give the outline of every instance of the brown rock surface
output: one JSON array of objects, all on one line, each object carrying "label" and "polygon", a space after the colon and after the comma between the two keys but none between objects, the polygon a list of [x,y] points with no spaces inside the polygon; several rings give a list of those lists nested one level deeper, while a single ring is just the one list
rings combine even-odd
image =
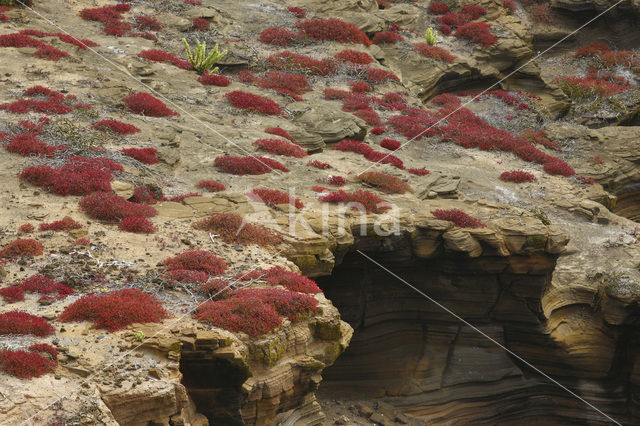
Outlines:
[{"label": "brown rock surface", "polygon": [[[428,1],[379,3],[374,0],[269,2],[203,0],[200,7],[179,0],[130,2],[124,20],[133,25],[137,15],[156,17],[165,27],[155,32],[158,42],[142,37],[116,37],[102,32],[102,23],[80,19],[81,8],[106,6],[43,0],[30,9],[9,10],[0,25],[0,36],[28,29],[52,33],[63,30],[98,43],[94,50],[82,50],[51,35],[39,38],[71,55],[54,62],[34,55],[35,47],[1,47],[0,106],[18,100],[26,89],[40,84],[91,105],[52,119],[37,136],[49,144],[70,147],[62,154],[22,156],[7,148],[10,139],[28,129],[19,120],[37,120],[42,114],[15,114],[0,108],[0,250],[16,238],[34,238],[44,245],[44,255],[0,261],[1,289],[40,272],[73,288],[74,295],[38,301],[42,295],[27,292],[23,301],[0,301],[0,314],[17,309],[44,317],[56,329],[52,336],[0,334],[0,350],[25,350],[35,343],[49,343],[59,350],[56,370],[27,381],[1,371],[0,423],[141,425],[274,424],[441,424],[604,423],[608,420],[529,367],[528,362],[624,424],[637,424],[640,398],[638,228],[639,185],[637,108],[638,76],[633,68],[609,70],[627,78],[631,88],[623,94],[577,101],[566,96],[554,80],[561,75],[585,77],[593,62],[573,58],[575,47],[605,38],[634,45],[627,18],[619,13],[615,25],[602,23],[542,58],[531,60],[540,46],[570,33],[581,24],[573,12],[603,10],[613,2],[554,1],[555,21],[547,27],[532,23],[524,7],[509,15],[498,0],[473,2],[483,6],[498,43],[486,49],[466,39],[439,34],[437,45],[457,56],[452,64],[421,56],[413,49],[438,17],[428,11]],[[319,311],[294,322],[281,315],[282,325],[256,338],[199,322],[190,315],[208,297],[194,284],[167,279],[162,260],[188,250],[206,250],[224,259],[229,269],[221,276],[242,287],[236,276],[277,266],[315,278],[324,292],[315,295]],[[87,216],[78,206],[80,195],[57,195],[18,178],[17,173],[31,165],[61,166],[70,156],[106,157],[124,165],[111,183],[113,193],[132,200],[135,188],[145,185],[156,195],[155,234],[123,232],[116,225]],[[325,100],[324,89],[350,90],[352,82],[363,79],[363,70],[340,63],[335,75],[306,75],[311,89],[297,102],[292,95],[240,81],[237,72],[248,68],[264,79],[268,56],[285,49],[323,60],[346,48],[369,53],[375,59],[371,66],[396,73],[398,81],[374,82],[361,100],[381,118],[378,124],[369,124],[336,100]],[[414,138],[395,132],[387,120],[422,110],[445,126],[448,118],[431,99],[442,93],[456,94],[469,113],[460,131],[468,135],[479,120],[487,126],[467,143],[489,134],[501,142],[528,129],[543,129],[559,150],[535,144],[546,155],[563,159],[580,175],[598,179],[597,185],[545,172],[542,164],[525,162],[505,148],[467,149],[441,134]],[[133,287],[156,296],[171,316],[160,323],[133,324],[114,334],[85,322],[56,322],[63,309],[86,293],[100,293]],[[257,42],[260,32],[274,25],[292,29],[298,21],[286,8],[303,6],[309,18],[341,18],[371,35],[400,26],[401,43],[372,45],[305,40],[281,47]],[[137,57],[141,50],[160,49],[184,58],[181,37],[230,50],[219,66],[232,83],[226,87],[201,85],[194,71]],[[195,229],[194,222],[215,213],[234,213],[283,237],[280,244],[267,247],[223,241],[223,236]],[[311,186],[327,186],[332,191],[371,191],[393,207],[384,213],[366,214],[343,205],[323,202]],[[216,157],[264,155],[291,170],[255,175],[232,175],[213,166]],[[224,96],[235,89],[269,98],[282,107],[283,115],[263,115],[233,108]],[[123,108],[124,96],[152,92],[179,115],[167,117],[138,116]],[[310,155],[302,159],[259,151],[254,140],[283,138],[264,132],[280,126]],[[366,171],[387,173],[408,183],[412,191],[390,194],[362,184],[355,177]],[[397,156],[403,168],[361,154],[330,149],[343,139],[356,139],[374,151]],[[246,195],[255,188],[277,189],[298,198],[305,207],[259,203]],[[434,217],[435,209],[461,209],[487,226],[464,229]],[[134,124],[141,132],[123,136],[90,129],[94,123],[107,117]],[[160,162],[149,166],[121,154],[123,147],[155,148]],[[37,226],[67,217],[80,221],[85,227],[71,232],[40,232]],[[519,184],[501,181],[499,175],[511,169],[532,172],[536,181]],[[202,180],[219,180],[227,189],[213,194],[195,185]],[[191,18],[206,18],[211,24],[210,31],[194,32]],[[392,153],[379,145],[384,138],[397,139],[404,145]],[[508,90],[515,103],[501,92],[470,96],[488,88]],[[331,164],[327,170],[308,166],[309,159]],[[254,289],[268,286],[258,277],[247,283]],[[330,184],[335,176],[346,178],[344,187]],[[384,94],[404,101],[382,102]],[[372,134],[373,127],[385,127],[383,134]],[[393,276],[370,261],[369,257],[391,271]],[[469,2],[451,2],[454,10]],[[29,222],[32,233],[19,229]]]}]

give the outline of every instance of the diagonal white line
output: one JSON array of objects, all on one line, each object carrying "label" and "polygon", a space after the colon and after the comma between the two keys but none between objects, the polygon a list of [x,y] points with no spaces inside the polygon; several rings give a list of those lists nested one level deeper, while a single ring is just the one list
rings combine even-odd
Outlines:
[{"label": "diagonal white line", "polygon": [[[470,100],[456,108],[445,116],[441,118],[435,123],[412,138],[400,146],[396,151],[401,149],[424,134],[461,109],[475,101],[481,96],[507,79],[532,62],[536,60],[546,53],[577,33],[596,20],[626,0],[619,0],[619,1],[594,17],[578,28],[535,56],[524,64],[513,71],[480,93],[476,95]],[[387,153],[384,157],[377,161],[372,163],[369,167],[358,173],[358,175],[367,171],[387,158],[392,153]]]},{"label": "diagonal white line", "polygon": [[[90,51],[139,84],[169,104],[228,142],[255,158],[277,174],[282,174],[260,160],[250,152],[235,143],[223,135],[207,123],[201,120],[174,102],[130,74],[122,70],[119,65],[102,55],[90,46],[85,46]],[[442,305],[411,285],[358,250],[359,253],[439,306],[482,335],[496,344],[515,357],[595,410],[614,423],[620,425],[619,423],[588,402],[511,351]],[[441,119],[433,125],[405,143],[401,148],[414,140],[463,107],[469,104],[488,91],[518,71],[591,23],[624,1],[619,1],[553,45],[482,92]],[[20,0],[14,0],[31,11],[53,27],[70,36],[75,37],[67,31],[32,8],[26,5]],[[42,412],[49,408],[62,399],[72,394],[75,390],[70,393],[59,398],[51,404],[20,423],[25,424]],[[149,339],[155,336],[168,327],[162,328],[122,356],[126,355],[139,348]],[[204,301],[210,300],[228,289],[241,280],[238,279]],[[192,309],[170,325],[172,326],[192,313],[196,309]],[[258,268],[256,267],[242,275],[241,278]],[[117,359],[102,369],[107,368],[115,363]],[[376,162],[362,172],[369,170]],[[278,255],[283,251],[279,251],[272,258]],[[81,382],[85,382],[94,373]],[[391,154],[387,154],[381,161]]]},{"label": "diagonal white line", "polygon": [[[115,69],[131,79],[135,81],[149,91],[186,115],[205,127],[226,141],[230,143],[249,155],[259,162],[267,167],[273,172],[279,175],[283,175],[280,171],[273,168],[261,160],[251,152],[232,141],[205,122],[201,120],[188,111],[137,78],[121,69],[120,65],[116,64],[108,58],[101,54],[90,46],[84,45],[87,49],[114,67]],[[21,0],[14,0],[27,9],[28,9],[52,26],[56,28],[65,34],[70,36],[79,41],[81,41],[67,31],[29,6],[25,5]]]},{"label": "diagonal white line", "polygon": [[367,255],[360,250],[355,250],[368,260],[418,293],[475,331],[532,369],[576,398],[581,401],[613,423],[617,425],[622,426],[622,424],[614,419],[580,396],[521,357],[473,325],[457,314],[405,280]]},{"label": "diagonal white line", "polygon": [[[227,141],[250,155],[276,173],[282,174],[263,162],[258,158],[248,151],[227,138],[208,124],[199,119],[176,103],[156,91],[152,88],[133,76],[121,70],[119,65],[102,55],[91,47],[84,45],[87,49],[114,67],[116,70],[121,72],[173,106]],[[151,336],[145,339],[138,345],[118,357],[109,364],[85,378],[80,382],[80,386],[57,399],[31,416],[21,422],[20,424],[28,424],[34,417],[48,409],[63,399],[71,395],[79,389],[81,385],[98,372],[103,370],[113,365],[125,356],[135,351],[143,345],[149,340],[168,328],[176,324],[194,312],[198,308],[192,309],[171,323],[159,329]],[[27,9],[28,9],[52,26],[77,40],[77,38],[64,29],[32,8],[26,5],[20,0],[14,0]],[[202,303],[212,300],[215,297],[230,288],[242,278],[258,268],[257,266],[252,269],[218,292],[205,299]],[[285,250],[281,250],[271,256],[270,259],[274,258]]]},{"label": "diagonal white line", "polygon": [[[72,395],[76,392],[93,376],[99,372],[103,371],[141,347],[148,341],[162,332],[180,322],[194,312],[202,303],[213,300],[217,296],[228,290],[252,272],[260,268],[256,266],[246,272],[242,273],[235,281],[231,282],[224,288],[200,302],[197,306],[191,309],[181,316],[157,330],[154,334],[145,338],[136,346],[115,358],[113,361],[97,370],[88,376],[82,379],[75,388],[68,391],[63,395],[56,394],[57,399],[32,415],[19,423],[22,425],[26,425],[34,418],[60,401]],[[275,258],[287,249],[282,249],[267,258],[269,261]],[[213,235],[209,233],[210,237],[213,243]],[[247,222],[243,219],[243,226]],[[288,235],[295,235],[295,229],[294,233]],[[243,288],[247,285],[240,287],[238,288]]]}]

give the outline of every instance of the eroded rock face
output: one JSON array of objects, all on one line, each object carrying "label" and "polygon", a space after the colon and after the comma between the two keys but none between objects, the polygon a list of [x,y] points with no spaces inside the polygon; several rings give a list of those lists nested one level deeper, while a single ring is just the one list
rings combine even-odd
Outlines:
[{"label": "eroded rock face", "polygon": [[640,170],[638,166],[640,159],[638,155],[640,147],[640,127],[628,126],[607,127],[598,129],[592,129],[582,126],[554,124],[547,127],[549,133],[554,139],[569,141],[579,146],[586,156],[590,156],[587,160],[575,161],[574,166],[579,173],[595,178],[604,188],[617,196],[614,201],[598,200],[612,209],[615,213],[633,220],[640,218],[640,212],[637,208],[640,204]]},{"label": "eroded rock face", "polygon": [[[625,408],[634,397],[634,388],[623,384],[612,392],[606,383],[629,383],[635,361],[626,355],[635,330],[626,326],[634,322],[637,296],[610,291],[600,277],[583,275],[586,253],[566,248],[569,239],[559,226],[545,226],[540,219],[512,211],[514,218],[492,220],[490,228],[462,229],[426,214],[403,218],[400,234],[369,238],[375,227],[386,228],[380,218],[370,217],[363,225],[357,216],[341,227],[330,220],[330,236],[298,232],[289,258],[303,268],[314,270],[325,293],[337,306],[342,318],[356,330],[348,350],[323,374],[327,379],[325,392],[349,392],[386,400],[411,418],[441,421],[479,422],[497,418],[507,423],[545,412],[545,420],[564,422],[575,418],[601,424],[602,416],[575,404],[574,398],[504,351],[500,344],[582,395],[599,400],[604,410],[619,419],[632,419],[633,414]],[[304,327],[293,327],[243,346],[223,347],[219,338],[206,338],[204,333],[183,341],[181,368],[186,377],[182,382],[199,411],[210,419],[260,424],[295,419],[311,424],[322,418],[314,397],[321,367],[328,364],[334,350],[341,353],[350,331],[330,316]],[[370,263],[357,250],[361,250],[474,326],[475,330]],[[565,207],[568,211],[591,211],[591,218],[606,217],[606,208],[584,202],[581,206]],[[472,209],[500,211],[507,207],[484,203]],[[508,406],[518,407],[516,414],[503,413]],[[198,197],[185,203],[195,208]],[[553,395],[553,399],[540,399],[542,395]],[[317,342],[326,342],[319,350]],[[603,264],[600,256],[594,263]]]},{"label": "eroded rock face", "polygon": [[[565,9],[572,11],[584,11],[593,10],[602,11],[613,6],[618,2],[611,0],[595,0],[587,1],[565,0],[551,0],[551,7]],[[625,9],[632,8],[637,8],[638,4],[633,0],[622,2],[621,7]]]},{"label": "eroded rock face", "polygon": [[[325,367],[332,364],[348,345],[352,334],[352,328],[341,320],[337,310],[325,297],[319,296],[321,314],[292,325],[288,320],[277,332],[259,339],[239,339],[231,333],[206,329],[196,322],[186,321],[171,331],[163,329],[161,325],[137,325],[135,331],[151,337],[144,341],[142,351],[156,359],[155,367],[132,373],[132,381],[109,382],[100,388],[100,395],[114,424],[143,425],[153,422],[163,424],[171,422],[194,425],[223,424],[250,424],[267,425],[294,419],[302,424],[315,424],[324,418],[314,393],[322,379],[321,374]],[[132,348],[139,345],[133,336],[129,340]]]},{"label": "eroded rock face", "polygon": [[[335,109],[333,105],[327,102],[317,102],[312,105],[307,103],[297,103],[290,106],[291,111],[295,117],[293,121],[307,132],[321,137],[325,143],[337,142],[343,139],[351,139],[362,140],[366,134],[365,125],[363,120],[351,114]],[[322,149],[322,144],[317,147]]]},{"label": "eroded rock face", "polygon": [[303,6],[318,12],[353,11],[372,11],[377,9],[377,3],[373,0],[348,0],[344,1],[340,0],[331,0],[327,1],[317,0],[303,0],[299,2],[299,6]]},{"label": "eroded rock face", "polygon": [[[356,331],[351,345],[335,364],[325,372],[325,393],[342,392],[380,397],[413,416],[435,422],[476,423],[490,421],[511,423],[530,418],[547,422],[570,422],[576,419],[594,424],[607,424],[608,420],[595,411],[576,402],[572,396],[502,349],[506,348],[588,399],[598,401],[598,407],[620,421],[633,421],[637,389],[634,385],[634,342],[628,338],[639,331],[622,325],[633,323],[640,312],[628,303],[636,298],[612,300],[601,287],[591,288],[585,282],[581,298],[578,287],[551,283],[562,278],[553,276],[559,259],[563,270],[571,270],[576,260],[561,254],[568,240],[556,229],[545,230],[533,222],[524,227],[506,222],[499,233],[445,229],[426,223],[416,223],[416,230],[380,245],[366,238],[358,239],[330,278],[319,278],[319,284]],[[400,280],[369,262],[359,250],[429,297],[423,297]],[[518,406],[517,414],[510,414],[509,406]],[[609,383],[618,383],[613,390]]]},{"label": "eroded rock face", "polygon": [[[127,17],[153,15],[166,25],[157,41],[112,36],[77,15],[84,4],[45,0],[37,2],[37,10],[79,36],[95,40],[116,70],[86,51],[65,46],[72,57],[55,62],[33,57],[33,48],[3,48],[2,104],[17,100],[20,90],[40,83],[93,104],[93,112],[76,111],[73,120],[82,130],[107,115],[137,125],[142,132],[131,137],[105,136],[105,148],[127,171],[111,184],[114,192],[129,199],[139,184],[162,187],[168,197],[204,190],[195,184],[204,179],[220,179],[227,191],[157,203],[157,235],[123,234],[116,225],[88,219],[77,207],[78,198],[53,195],[19,180],[15,170],[51,159],[23,157],[0,148],[1,201],[12,213],[0,217],[2,245],[16,237],[20,224],[73,217],[88,227],[59,235],[39,234],[47,253],[40,259],[1,264],[2,289],[38,272],[65,279],[78,293],[101,292],[132,284],[156,294],[180,317],[206,299],[187,288],[166,287],[156,266],[168,256],[195,247],[221,255],[235,272],[277,265],[320,279],[326,294],[317,296],[321,308],[318,314],[254,339],[196,322],[188,313],[179,326],[135,325],[115,334],[93,329],[89,323],[60,324],[54,321],[70,300],[40,305],[32,294],[18,308],[46,316],[57,329],[49,341],[60,350],[58,370],[29,382],[0,373],[8,390],[0,392],[0,423],[17,424],[48,406],[50,423],[126,425],[321,424],[324,417],[316,392],[326,372],[333,399],[348,390],[374,398],[377,412],[359,410],[369,423],[445,423],[600,422],[604,420],[502,349],[502,345],[566,384],[622,422],[637,423],[640,376],[638,321],[638,236],[631,223],[613,213],[639,219],[638,127],[583,128],[637,122],[638,99],[629,99],[623,112],[574,108],[564,118],[570,102],[552,81],[559,74],[529,61],[535,53],[533,39],[557,40],[576,29],[570,24],[535,30],[522,10],[509,15],[499,0],[473,1],[484,8],[499,42],[486,49],[463,38],[439,36],[438,45],[457,57],[452,63],[420,56],[413,46],[436,21],[426,2],[404,2],[385,8],[373,0],[305,0],[294,3],[305,8],[309,18],[342,18],[370,34],[398,26],[406,41],[393,45],[357,45],[332,41],[295,43],[285,48],[322,60],[346,48],[366,51],[376,60],[370,65],[395,73],[400,79],[372,85],[370,96],[401,95],[411,108],[421,108],[439,93],[483,90],[518,70],[494,89],[521,90],[540,97],[522,122],[507,117],[518,112],[488,100],[468,107],[501,129],[516,134],[547,119],[563,119],[563,125],[548,125],[549,138],[562,143],[562,156],[582,175],[596,177],[604,187],[545,173],[540,165],[523,162],[508,152],[467,150],[437,136],[411,142],[392,129],[374,135],[373,126],[324,98],[323,88],[352,90],[356,69],[325,77],[308,76],[312,89],[297,103],[289,96],[242,81],[236,72],[250,68],[263,78],[267,57],[286,47],[259,43],[257,34],[274,25],[294,29],[298,19],[286,9],[292,2],[204,1],[204,7],[186,7],[184,2],[136,2]],[[182,35],[193,41],[201,38],[231,51],[219,64],[232,83],[224,87],[201,85],[195,72],[137,57],[141,50],[160,48],[183,58]],[[223,243],[214,235],[195,230],[192,222],[212,213],[234,213],[281,233],[285,242],[276,249]],[[345,191],[370,190],[398,208],[389,215],[369,215],[321,202],[312,185],[325,184],[330,173],[346,177]],[[282,160],[291,172],[237,177],[214,168],[214,159],[223,155],[252,155],[257,153]],[[316,160],[330,163],[330,170],[306,166],[308,159],[284,158],[258,150],[253,143],[273,127],[282,127]],[[405,169],[376,163],[357,154],[330,150],[331,144],[347,138],[361,140],[379,153],[382,138],[399,138],[406,146],[395,152]],[[168,98],[181,115],[167,119],[133,115],[122,106],[124,96],[151,88]],[[265,116],[231,107],[223,96],[236,89],[267,97],[282,107],[284,116]],[[294,188],[307,207],[299,211],[286,204],[269,208],[246,198],[249,190],[262,186],[285,191]],[[388,194],[363,184],[355,176],[372,167],[407,182],[413,189],[405,194]],[[438,208],[458,208],[479,216],[489,227],[467,230],[436,219],[428,212]],[[9,10],[10,22],[2,23],[3,33],[30,29],[57,32],[29,10]],[[124,145],[157,148],[158,165],[144,168],[119,154]],[[459,315],[457,319],[366,260],[359,249]],[[498,180],[501,172],[515,168],[534,172],[536,183],[517,185]],[[556,9],[601,11],[613,1],[571,2],[554,1]],[[14,132],[21,117],[2,110],[0,130]],[[377,106],[383,127],[391,117],[404,114],[392,106]],[[207,18],[211,31],[194,31],[192,18]],[[2,342],[28,348],[30,339]],[[584,162],[590,156],[604,156],[604,164]],[[75,240],[87,236],[92,246],[77,246]],[[64,395],[64,403],[51,405],[52,395]],[[432,172],[420,177],[407,171],[414,168]],[[457,12],[467,0],[449,2]],[[130,76],[140,77],[145,86],[134,86]],[[582,75],[577,66],[561,75]],[[2,302],[0,313],[15,308]],[[555,225],[546,227],[546,211]]]},{"label": "eroded rock face", "polygon": [[249,341],[244,345],[221,347],[221,338],[210,332],[197,333],[182,350],[181,368],[185,375],[183,383],[201,411],[212,423],[271,424],[278,418],[283,421],[290,417],[313,423],[324,418],[313,394],[322,380],[321,372],[327,365],[331,365],[347,346],[353,332],[348,325],[340,320],[338,311],[322,296],[322,314],[296,325],[283,327],[277,332],[261,339]]},{"label": "eroded rock face", "polygon": [[[450,64],[422,57],[416,52],[406,48],[380,46],[384,53],[384,61],[401,79],[404,85],[423,100],[427,100],[440,93],[469,88],[484,88],[499,81],[516,70],[515,74],[499,84],[510,90],[522,90],[536,93],[541,98],[550,117],[557,117],[570,107],[566,98],[558,88],[540,78],[540,70],[533,64],[524,65],[534,55],[531,36],[525,25],[517,18],[504,14],[495,2],[486,1],[479,4],[487,10],[487,16],[489,20],[503,29],[498,44],[489,48],[470,47],[456,51],[456,61]],[[418,27],[423,34],[428,27],[422,22],[428,22],[428,16],[423,9],[415,5],[406,4],[383,10],[374,15],[389,23],[403,26]],[[371,14],[359,14],[346,15],[345,19],[360,27],[364,31],[373,31],[376,26],[371,20]],[[439,44],[445,48],[451,48],[445,44]]]}]

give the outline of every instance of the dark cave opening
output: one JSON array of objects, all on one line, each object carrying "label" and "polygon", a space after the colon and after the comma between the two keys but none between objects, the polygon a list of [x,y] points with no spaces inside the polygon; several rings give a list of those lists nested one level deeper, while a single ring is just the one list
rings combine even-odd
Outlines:
[{"label": "dark cave opening", "polygon": [[206,416],[210,424],[235,426],[244,424],[240,412],[242,400],[241,386],[249,376],[247,369],[226,359],[204,356],[202,351],[183,351],[181,355],[180,370],[183,375],[182,383],[197,407],[198,412]]},{"label": "dark cave opening", "polygon": [[[350,382],[356,390],[379,394],[389,394],[391,388],[424,386],[424,383],[409,384],[407,380],[417,371],[426,378],[431,375],[429,367],[420,365],[428,358],[425,351],[440,351],[440,362],[446,363],[450,345],[465,332],[464,325],[442,309],[372,263],[355,251],[346,255],[342,264],[336,267],[332,276],[316,279],[326,295],[337,306],[342,316],[356,331],[348,350],[323,374],[326,382]],[[410,283],[477,326],[497,329],[493,321],[509,319],[538,326],[540,312],[527,308],[546,285],[546,274],[532,275],[530,279],[531,294],[517,300],[502,289],[517,277],[507,272],[500,277],[495,274],[508,268],[507,258],[475,259],[411,259],[393,260],[394,252],[381,256],[376,256],[376,260]],[[519,302],[521,306],[515,311],[508,309]],[[385,344],[381,349],[378,345],[383,339]],[[487,349],[494,352],[490,344]]]},{"label": "dark cave opening", "polygon": [[[459,422],[464,423],[495,422],[515,424],[525,419],[549,422],[607,424],[603,417],[475,331],[464,324],[353,250],[346,254],[331,276],[316,279],[325,294],[339,310],[343,319],[355,329],[351,344],[335,363],[324,371],[320,392],[333,398],[352,399],[363,398],[382,399],[409,415],[437,423]],[[588,382],[595,375],[570,361],[563,349],[547,332],[541,305],[542,294],[549,284],[555,261],[551,256],[525,257],[513,256],[509,258],[494,256],[474,258],[443,256],[432,259],[418,259],[406,256],[406,250],[366,254],[459,315],[497,341],[588,399],[596,398],[604,409],[624,420],[630,414],[626,405],[629,389],[626,385],[629,375],[606,371],[603,376]]]},{"label": "dark cave opening", "polygon": [[[635,49],[640,43],[640,33],[636,30],[640,22],[640,16],[627,8],[622,4],[600,16],[601,10],[587,9],[580,11],[572,11],[560,8],[553,8],[554,23],[561,22],[567,32],[577,30],[588,23],[586,27],[572,35],[560,45],[554,47],[551,54],[571,51],[592,42],[599,42],[611,45],[612,49],[621,50],[628,50]],[[534,34],[533,45],[535,51],[542,51],[564,38],[565,34],[563,30],[547,32],[543,31]],[[588,8],[593,6],[584,3]]]},{"label": "dark cave opening", "polygon": [[612,211],[615,214],[640,223],[640,183],[638,184],[628,185],[625,189],[624,193],[617,195],[615,206],[613,206]]}]

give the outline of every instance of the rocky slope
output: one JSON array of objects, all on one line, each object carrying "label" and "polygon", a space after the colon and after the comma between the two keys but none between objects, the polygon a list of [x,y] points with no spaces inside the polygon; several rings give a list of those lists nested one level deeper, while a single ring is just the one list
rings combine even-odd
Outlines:
[{"label": "rocky slope", "polygon": [[[16,332],[16,321],[0,319],[0,412],[5,424],[308,424],[543,423],[636,424],[639,416],[638,301],[640,297],[638,211],[639,58],[632,29],[640,6],[628,0],[581,32],[571,32],[615,2],[542,2],[448,1],[449,16],[428,1],[147,1],[82,3],[45,0],[26,7],[0,0],[0,50],[3,59],[0,80],[0,196],[6,211],[0,218],[0,316],[18,310],[45,318],[50,333]],[[167,314],[153,318],[145,311],[119,328],[95,323],[101,308],[113,322],[142,306],[141,299],[88,310],[84,318],[68,320],[70,307],[93,295],[108,296],[132,288],[153,296]],[[153,206],[152,232],[129,232],[112,204],[96,209],[83,200],[97,188],[131,201],[137,217]],[[193,46],[197,39],[229,51],[218,65],[225,79],[200,77],[184,60],[183,36]],[[195,264],[172,270],[166,259],[190,250],[203,250],[225,264],[214,271]],[[11,357],[34,357],[33,344],[49,343],[58,353],[36,355],[46,370],[36,373]],[[44,249],[29,256],[9,252],[16,239],[35,239]],[[127,96],[149,92],[170,111],[132,104]],[[508,352],[514,353],[593,404],[600,412],[583,403]],[[111,118],[138,128],[122,135],[95,124]],[[57,232],[39,226],[69,217],[82,225]],[[221,156],[265,156],[226,168]],[[274,202],[255,195],[256,188],[284,191]],[[36,272],[51,279],[52,287],[25,284]],[[506,182],[499,175],[516,169],[527,183]],[[435,48],[424,43],[428,28],[440,29]],[[208,193],[201,181],[214,180],[225,190]],[[567,41],[538,57],[534,55],[567,35]],[[241,215],[242,227],[232,228],[229,214]],[[67,170],[52,179],[46,167]],[[228,320],[229,306],[241,321]],[[153,148],[135,154],[125,148]],[[35,165],[39,174],[21,172]]]}]

